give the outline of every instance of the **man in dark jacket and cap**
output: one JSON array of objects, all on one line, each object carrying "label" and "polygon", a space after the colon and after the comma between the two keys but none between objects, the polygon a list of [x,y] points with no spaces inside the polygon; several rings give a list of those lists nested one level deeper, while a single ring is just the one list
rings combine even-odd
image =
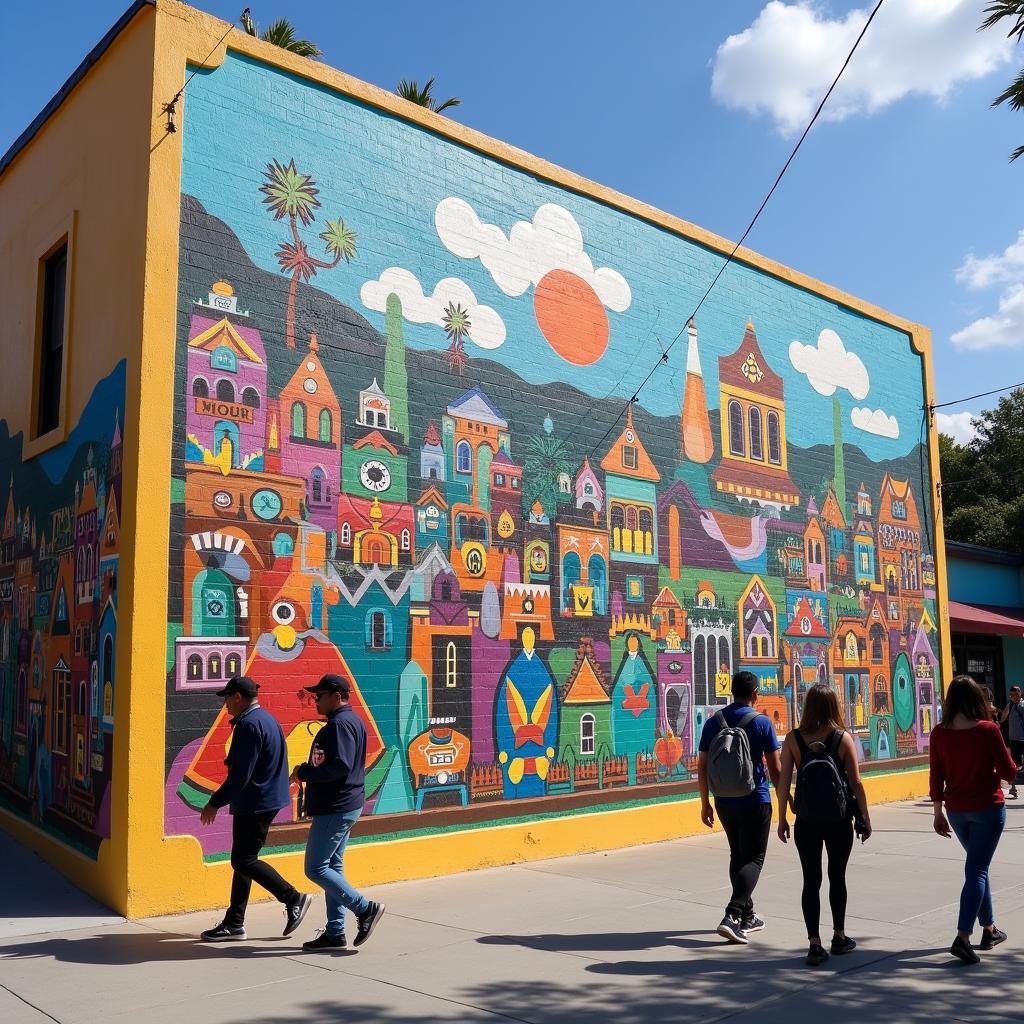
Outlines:
[{"label": "man in dark jacket and cap", "polygon": [[349,679],[335,674],[327,674],[314,686],[305,688],[315,695],[318,713],[326,718],[326,723],[314,738],[308,763],[297,765],[291,776],[305,785],[305,811],[311,818],[305,861],[306,876],[326,891],[327,925],[323,934],[302,946],[308,950],[345,948],[347,944],[344,930],[346,909],[354,913],[359,927],[353,943],[357,948],[368,939],[385,911],[384,905],[367,899],[349,884],[343,873],[343,855],[351,831],[363,808],[367,738],[365,726],[350,704],[351,686]]},{"label": "man in dark jacket and cap", "polygon": [[286,923],[283,935],[287,936],[298,928],[312,902],[311,895],[301,893],[269,865],[259,860],[258,856],[267,838],[269,827],[280,810],[290,804],[287,749],[282,728],[278,721],[258,704],[258,685],[251,678],[235,676],[216,695],[222,697],[232,725],[230,748],[225,763],[228,767],[227,778],[200,813],[203,825],[212,825],[220,808],[227,805],[232,815],[231,865],[234,871],[229,907],[221,924],[202,933],[201,940],[209,942],[237,941],[246,939],[244,919],[252,884],[254,880],[285,905]]}]

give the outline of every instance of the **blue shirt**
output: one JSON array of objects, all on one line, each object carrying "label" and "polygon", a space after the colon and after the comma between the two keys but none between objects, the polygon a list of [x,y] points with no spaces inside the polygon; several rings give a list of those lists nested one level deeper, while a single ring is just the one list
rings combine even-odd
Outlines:
[{"label": "blue shirt", "polygon": [[[716,804],[739,807],[771,804],[765,760],[766,755],[779,749],[781,745],[778,740],[773,725],[767,716],[759,713],[744,726],[750,743],[755,789],[749,796],[737,797],[715,797]],[[711,716],[704,724],[699,743],[699,752],[707,753],[714,737],[721,730],[716,716]],[[743,716],[752,710],[750,705],[733,703],[721,710],[728,725],[734,728]]]}]

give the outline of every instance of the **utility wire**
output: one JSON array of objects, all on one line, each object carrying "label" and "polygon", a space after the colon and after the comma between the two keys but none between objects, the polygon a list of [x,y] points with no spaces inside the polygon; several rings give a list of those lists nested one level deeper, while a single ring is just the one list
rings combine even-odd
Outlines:
[{"label": "utility wire", "polygon": [[940,403],[934,403],[929,407],[932,411],[942,408],[981,398],[1024,387],[1024,381],[1016,384],[1003,387],[951,401]]},{"label": "utility wire", "polygon": [[[183,85],[169,102],[162,107],[163,111],[167,116],[166,130],[170,133],[177,132],[177,127],[174,119],[176,114],[176,105],[192,80],[209,58],[218,48],[232,31],[234,26],[230,22],[227,29],[185,81]],[[250,13],[247,6],[241,16],[243,20]]]},{"label": "utility wire", "polygon": [[814,113],[768,192],[740,238],[733,248],[689,317],[684,321],[683,325],[631,397],[626,406],[616,417],[605,433],[589,453],[591,457],[600,449],[627,409],[636,403],[642,390],[651,379],[659,366],[668,362],[669,354],[685,331],[688,324],[697,314],[726,269],[734,259],[736,253],[748,236],[782,180],[789,167],[852,59],[869,27],[885,0],[879,0],[861,30],[838,73]]}]

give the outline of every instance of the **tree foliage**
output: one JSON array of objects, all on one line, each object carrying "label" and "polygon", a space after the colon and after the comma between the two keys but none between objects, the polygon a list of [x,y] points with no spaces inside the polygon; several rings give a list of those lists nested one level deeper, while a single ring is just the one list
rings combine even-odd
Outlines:
[{"label": "tree foliage", "polygon": [[298,38],[294,26],[285,18],[280,18],[271,23],[267,30],[261,33],[258,26],[253,20],[247,7],[240,17],[240,23],[246,33],[300,56],[315,58],[322,56],[322,51],[310,40]]},{"label": "tree foliage", "polygon": [[[1015,38],[1018,43],[1024,42],[1024,0],[995,0],[985,8],[986,17],[980,29],[990,29],[1006,19],[1010,19],[1010,27],[1007,33],[1008,38]],[[1024,69],[1022,69],[1013,81],[993,102],[993,106],[1007,103],[1015,112],[1024,109]],[[1015,149],[1011,155],[1012,161],[1024,154],[1024,145]]]},{"label": "tree foliage", "polygon": [[435,99],[432,92],[435,79],[432,77],[421,87],[416,80],[401,79],[396,90],[397,95],[413,103],[431,110],[436,113],[440,113],[447,109],[461,104],[461,98],[451,97],[440,103]]},{"label": "tree foliage", "polygon": [[942,482],[942,505],[946,539],[1024,552],[1024,387],[1000,399],[995,409],[984,410],[972,422],[977,435],[966,445],[959,444],[947,435],[940,435],[939,448]]}]

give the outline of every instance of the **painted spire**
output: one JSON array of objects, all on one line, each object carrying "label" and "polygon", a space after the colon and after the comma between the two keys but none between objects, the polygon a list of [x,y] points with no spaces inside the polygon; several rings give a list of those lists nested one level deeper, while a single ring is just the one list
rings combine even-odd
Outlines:
[{"label": "painted spire", "polygon": [[697,329],[695,321],[692,317],[687,324],[688,344],[684,397],[680,429],[681,435],[680,454],[693,462],[703,464],[710,461],[714,453],[714,447],[710,424],[705,387],[701,367],[697,339]]},{"label": "painted spire", "polygon": [[845,462],[842,425],[842,413],[838,397],[833,396],[834,466],[834,489],[842,511],[846,516],[847,502],[845,470]]}]

